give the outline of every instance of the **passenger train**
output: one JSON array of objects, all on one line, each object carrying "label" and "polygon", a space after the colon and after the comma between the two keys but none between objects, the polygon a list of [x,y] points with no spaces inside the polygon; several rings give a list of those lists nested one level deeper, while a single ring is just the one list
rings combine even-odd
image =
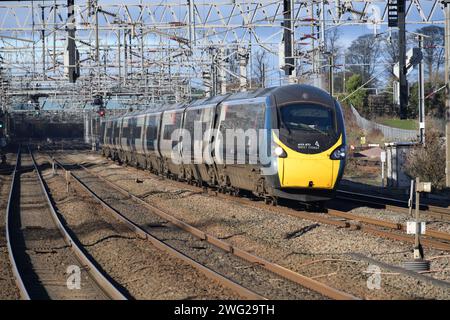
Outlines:
[{"label": "passenger train", "polygon": [[325,91],[312,86],[296,84],[206,98],[187,104],[179,104],[129,113],[119,116],[93,119],[98,125],[91,132],[97,136],[103,155],[117,161],[147,169],[154,173],[206,187],[214,187],[223,192],[237,194],[241,190],[247,190],[275,205],[278,198],[285,198],[322,206],[324,202],[332,198],[343,174],[346,161],[346,139],[343,115],[340,104]]},{"label": "passenger train", "polygon": [[6,149],[8,145],[9,141],[9,118],[8,114],[0,109],[0,164],[5,164],[6,160]]}]

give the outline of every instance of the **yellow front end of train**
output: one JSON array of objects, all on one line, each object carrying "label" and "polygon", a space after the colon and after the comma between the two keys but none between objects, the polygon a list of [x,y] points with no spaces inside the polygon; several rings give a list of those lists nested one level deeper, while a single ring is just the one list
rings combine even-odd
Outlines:
[{"label": "yellow front end of train", "polygon": [[315,154],[305,154],[294,150],[285,145],[278,138],[274,138],[276,143],[285,153],[285,157],[278,157],[278,176],[281,188],[330,189],[334,189],[337,183],[342,160],[331,160],[332,152],[342,145],[343,139],[341,135],[336,143],[330,148],[323,152]]}]

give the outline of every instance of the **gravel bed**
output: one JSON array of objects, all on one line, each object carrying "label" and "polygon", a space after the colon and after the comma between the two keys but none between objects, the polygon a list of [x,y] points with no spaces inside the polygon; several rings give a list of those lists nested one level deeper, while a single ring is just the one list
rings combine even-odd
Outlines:
[{"label": "gravel bed", "polygon": [[[408,213],[403,213],[389,210],[367,207],[362,204],[359,206],[355,207],[348,211],[348,212],[359,216],[372,218],[399,223],[406,225],[406,221],[415,221],[414,210],[412,218]],[[440,221],[435,218],[425,214],[420,213],[421,220],[427,222],[427,227],[428,227],[434,230],[450,233],[450,222]],[[343,203],[343,200],[334,200],[333,204],[334,203]]]},{"label": "gravel bed", "polygon": [[124,292],[133,298],[138,299],[238,299],[240,296],[205,276],[189,265],[155,248],[147,241],[139,238],[122,223],[117,221],[88,195],[72,182],[70,194],[67,194],[65,181],[62,176],[52,174],[51,170],[45,170],[44,175],[59,212],[64,218],[66,223],[90,255],[105,272],[110,277],[122,288]]},{"label": "gravel bed", "polygon": [[[15,300],[20,299],[20,294],[15,282],[10,263],[6,241],[5,227],[6,211],[11,182],[11,175],[4,174],[0,174],[0,300]],[[15,154],[7,154],[7,164],[9,165],[14,163],[15,159]]]},{"label": "gravel bed", "polygon": [[[412,245],[381,238],[358,231],[352,231],[315,223],[311,221],[276,213],[268,209],[251,208],[211,196],[206,197],[190,190],[188,185],[184,188],[177,183],[167,180],[161,180],[146,172],[127,167],[121,167],[94,154],[84,154],[73,155],[72,160],[88,162],[101,174],[134,193],[142,195],[145,200],[173,213],[179,218],[209,233],[225,239],[232,244],[289,268],[314,277],[318,280],[362,298],[371,299],[450,299],[450,293],[442,289],[418,281],[414,278],[402,275],[382,274],[381,288],[377,290],[370,290],[367,285],[370,275],[367,271],[368,263],[349,258],[348,253],[358,252],[387,263],[400,266],[404,261],[412,258]],[[448,269],[448,258],[437,258],[432,260],[432,270]],[[440,271],[430,275],[445,280],[450,280],[449,271]],[[443,256],[448,253],[435,250],[426,250],[427,257]],[[136,175],[144,182],[139,184],[134,181]]]},{"label": "gravel bed", "polygon": [[[21,182],[16,190],[20,192],[13,201],[11,221],[12,231],[10,235],[15,256],[15,260],[24,284],[31,299],[68,299],[72,300],[87,299],[108,299],[103,292],[90,278],[86,270],[81,266],[70,248],[57,228],[52,218],[50,209],[33,166],[30,155],[24,153],[21,157],[21,170],[16,182]],[[79,267],[81,287],[72,289],[68,284],[71,277],[69,271]]]},{"label": "gravel bed", "polygon": [[78,176],[90,187],[107,202],[134,222],[141,226],[155,237],[161,240],[187,255],[198,262],[230,278],[244,286],[266,297],[277,299],[316,299],[323,298],[322,296],[266,271],[259,267],[248,263],[207,243],[196,238],[188,233],[181,230],[155,215],[151,213],[148,209],[137,203],[113,189],[101,181],[82,170],[78,171],[72,170]]}]

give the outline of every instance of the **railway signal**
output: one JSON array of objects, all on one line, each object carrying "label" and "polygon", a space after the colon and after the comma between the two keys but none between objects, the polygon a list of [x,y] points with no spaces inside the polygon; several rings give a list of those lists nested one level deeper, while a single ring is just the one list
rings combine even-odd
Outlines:
[{"label": "railway signal", "polygon": [[101,107],[100,107],[97,112],[98,113],[100,117],[104,117],[106,113],[106,112],[105,108]]},{"label": "railway signal", "polygon": [[[425,234],[425,227],[424,223],[420,221],[420,215],[419,217],[420,207],[420,193],[431,193],[431,182],[420,182],[420,178],[417,177],[415,183],[415,222],[407,222],[413,228],[415,236],[414,253],[414,260],[405,262],[404,264],[404,268],[410,270],[419,272],[420,271],[428,271],[430,267],[430,262],[424,259],[423,247],[420,242],[420,234]],[[407,228],[407,230],[411,228]]]}]

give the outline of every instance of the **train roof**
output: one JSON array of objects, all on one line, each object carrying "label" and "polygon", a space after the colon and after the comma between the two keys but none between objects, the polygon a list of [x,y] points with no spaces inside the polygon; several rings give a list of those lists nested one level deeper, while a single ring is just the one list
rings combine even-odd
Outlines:
[{"label": "train roof", "polygon": [[212,97],[195,100],[190,103],[180,103],[168,105],[163,105],[155,107],[153,106],[143,110],[128,112],[122,115],[107,118],[108,121],[130,116],[135,116],[143,114],[159,113],[165,111],[182,110],[188,107],[199,107],[204,105],[217,104],[221,102],[259,98],[273,96],[277,105],[283,105],[287,103],[298,102],[312,102],[327,105],[334,105],[334,100],[328,92],[316,87],[304,84],[293,84],[267,88],[262,88],[250,91],[236,93],[223,95],[217,95]]},{"label": "train roof", "polygon": [[293,84],[291,85],[281,86],[273,89],[270,93],[275,99],[276,104],[279,106],[289,103],[298,102],[311,102],[320,104],[325,105],[329,105],[334,106],[334,98],[326,91],[316,87],[308,85],[302,84]]}]

